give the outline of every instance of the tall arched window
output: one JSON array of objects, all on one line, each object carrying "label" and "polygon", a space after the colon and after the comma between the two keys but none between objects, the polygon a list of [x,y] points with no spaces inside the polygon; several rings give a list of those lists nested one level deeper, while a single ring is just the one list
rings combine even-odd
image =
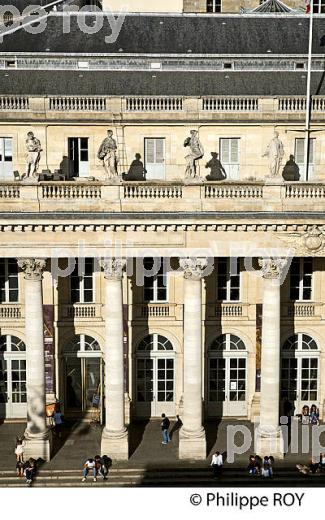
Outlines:
[{"label": "tall arched window", "polygon": [[26,347],[24,342],[16,336],[10,335],[4,335],[0,337],[0,417],[5,418],[18,418],[26,416],[26,405],[27,401],[26,382]]},{"label": "tall arched window", "polygon": [[305,405],[318,404],[319,398],[319,357],[320,353],[316,341],[310,336],[304,333],[299,333],[293,335],[286,339],[282,347],[281,374],[281,393],[282,399],[288,399],[294,408],[296,413],[300,413],[302,406]]},{"label": "tall arched window", "polygon": [[63,350],[63,354],[65,377],[65,398],[64,402],[65,408],[65,412],[69,415],[77,415],[83,412],[85,413],[97,407],[101,408],[102,399],[103,373],[103,368],[102,355],[99,343],[92,336],[82,334],[76,336],[66,344]]},{"label": "tall arched window", "polygon": [[208,352],[208,413],[212,416],[243,416],[247,415],[247,399],[246,395],[247,379],[247,354],[245,344],[239,337],[232,334],[222,334],[211,343]]},{"label": "tall arched window", "polygon": [[175,415],[175,354],[172,343],[165,337],[159,334],[150,334],[141,340],[136,351],[136,388],[137,414],[140,416],[159,416],[163,413]]}]

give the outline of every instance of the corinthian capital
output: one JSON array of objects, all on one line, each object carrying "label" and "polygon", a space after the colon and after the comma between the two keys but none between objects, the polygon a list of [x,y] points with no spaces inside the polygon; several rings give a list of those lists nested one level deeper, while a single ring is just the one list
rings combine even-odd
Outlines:
[{"label": "corinthian capital", "polygon": [[261,271],[263,278],[276,280],[280,280],[282,276],[283,272],[287,265],[289,259],[282,257],[284,258],[262,258],[258,259],[259,266],[261,267]]},{"label": "corinthian capital", "polygon": [[187,279],[198,280],[202,279],[204,275],[204,271],[207,267],[208,263],[206,258],[180,258],[179,261],[180,268],[184,271],[184,278]]},{"label": "corinthian capital", "polygon": [[28,280],[41,280],[46,264],[46,260],[42,259],[32,258],[23,258],[18,260],[18,265],[24,272],[24,278]]},{"label": "corinthian capital", "polygon": [[125,268],[126,264],[126,259],[122,258],[112,258],[100,259],[100,265],[104,272],[104,277],[107,279],[117,280],[121,280],[123,276],[123,272]]}]

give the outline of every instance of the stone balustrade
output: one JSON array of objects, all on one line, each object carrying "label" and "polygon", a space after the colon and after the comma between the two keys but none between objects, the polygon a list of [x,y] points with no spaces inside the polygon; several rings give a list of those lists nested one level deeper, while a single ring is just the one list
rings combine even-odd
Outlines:
[{"label": "stone balustrade", "polygon": [[259,98],[250,96],[243,97],[235,96],[221,96],[219,97],[210,97],[202,99],[202,110],[207,111],[235,112],[240,111],[259,111]]},{"label": "stone balustrade", "polygon": [[56,96],[49,98],[49,109],[53,111],[107,111],[106,98],[102,97],[86,97],[88,96],[80,97],[75,96],[63,97]]},{"label": "stone balustrade", "polygon": [[[268,118],[270,114],[278,116],[280,121],[300,119],[306,108],[306,96],[267,96],[263,97],[249,96],[215,96],[203,97],[169,96],[135,96],[129,97],[109,96],[50,96],[46,97],[1,95],[0,100],[0,111],[5,119],[22,120],[21,111],[26,120],[39,120],[40,113],[44,119],[52,120],[56,117],[63,119],[75,119],[77,113],[82,120],[89,117],[92,112],[96,114],[96,120],[106,121],[108,117],[113,120],[120,119],[122,115],[125,122],[132,121],[139,118],[139,113],[143,113],[141,117],[150,120],[157,116],[157,112],[163,112],[167,118],[169,112],[172,118],[182,120],[185,113],[191,113],[191,117],[201,119],[204,115],[208,120],[210,112],[213,119],[217,119],[220,112],[220,117],[223,121],[226,113],[230,113],[231,118],[245,118],[245,114],[249,113],[249,120],[262,120],[264,115]],[[311,105],[312,111],[317,113],[317,118],[322,120],[325,115],[325,96],[313,96]]]},{"label": "stone balustrade", "polygon": [[44,212],[67,211],[72,213],[80,211],[99,212],[107,211],[112,212],[187,212],[195,213],[216,211],[229,212],[239,211],[252,212],[260,211],[269,212],[293,211],[298,212],[325,211],[325,184],[300,182],[292,183],[274,183],[247,181],[205,183],[157,182],[140,182],[113,184],[97,181],[66,181],[31,183],[20,181],[0,184],[0,212]]},{"label": "stone balustrade", "polygon": [[0,319],[4,321],[11,320],[15,320],[19,319],[23,317],[22,306],[19,304],[11,304],[7,303],[9,304],[1,304],[0,307]]},{"label": "stone balustrade", "polygon": [[77,304],[70,304],[59,306],[59,311],[60,319],[74,320],[78,320],[101,319],[101,304],[89,303],[79,303]]},{"label": "stone balustrade", "polygon": [[183,98],[179,97],[130,97],[126,99],[126,110],[129,111],[178,111],[183,110]]},{"label": "stone balustrade", "polygon": [[182,305],[175,304],[171,303],[162,303],[160,302],[158,303],[134,304],[132,307],[132,319],[135,320],[163,319],[176,320],[182,320]]}]

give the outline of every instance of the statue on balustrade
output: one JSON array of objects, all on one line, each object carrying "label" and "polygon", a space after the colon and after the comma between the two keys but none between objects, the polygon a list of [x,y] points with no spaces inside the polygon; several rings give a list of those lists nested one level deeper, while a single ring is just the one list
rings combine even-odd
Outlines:
[{"label": "statue on balustrade", "polygon": [[269,161],[269,171],[270,175],[269,176],[273,178],[278,176],[283,157],[284,157],[284,149],[282,141],[279,138],[279,133],[275,130],[274,136],[268,145],[263,157],[268,157]]},{"label": "statue on balustrade", "polygon": [[34,177],[32,178],[37,178],[37,172],[40,160],[41,154],[42,149],[40,140],[35,137],[33,132],[27,132],[26,147],[26,173],[22,175],[22,179],[27,178]]},{"label": "statue on balustrade", "polygon": [[116,141],[113,137],[113,131],[108,129],[107,133],[107,137],[103,141],[98,151],[97,155],[99,159],[103,161],[103,165],[105,169],[108,179],[118,179],[119,175],[117,169],[118,160],[117,153],[117,145]]},{"label": "statue on balustrade", "polygon": [[185,178],[191,178],[198,179],[196,164],[197,160],[198,160],[204,156],[204,150],[198,136],[198,131],[194,130],[190,130],[190,137],[187,137],[184,143],[184,147],[189,147],[190,151],[188,155],[185,156],[186,162]]}]

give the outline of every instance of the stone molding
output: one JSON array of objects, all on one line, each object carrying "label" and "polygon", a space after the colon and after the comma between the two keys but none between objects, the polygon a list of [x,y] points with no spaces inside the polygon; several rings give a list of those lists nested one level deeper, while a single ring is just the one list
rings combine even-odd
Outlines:
[{"label": "stone molding", "polygon": [[104,272],[105,279],[110,280],[118,280],[118,281],[122,280],[124,270],[126,266],[126,259],[122,258],[110,258],[106,259],[102,259],[99,261],[100,265]]},{"label": "stone molding", "polygon": [[42,280],[44,270],[46,266],[46,260],[42,259],[32,258],[23,258],[17,260],[19,268],[24,271],[24,278],[28,280],[33,280],[38,281]]},{"label": "stone molding", "polygon": [[184,276],[185,279],[196,280],[201,280],[204,276],[204,272],[208,264],[207,259],[205,258],[180,258],[179,261],[180,268],[183,270]]}]

